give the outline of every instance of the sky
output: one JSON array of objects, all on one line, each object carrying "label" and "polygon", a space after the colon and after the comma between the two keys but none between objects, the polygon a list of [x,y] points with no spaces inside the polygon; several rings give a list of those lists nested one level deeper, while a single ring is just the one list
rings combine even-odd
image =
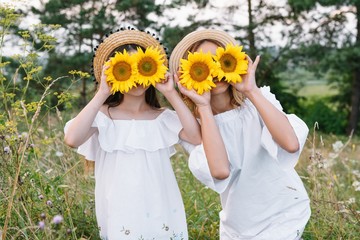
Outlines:
[{"label": "sky", "polygon": [[[220,18],[221,22],[228,23],[229,26],[235,23],[239,25],[247,25],[248,18],[247,17],[247,0],[210,0],[212,8],[208,7],[200,12],[197,16],[195,20],[199,21],[201,20],[208,19],[213,17]],[[194,6],[188,5],[190,6],[185,6],[179,9],[168,10],[162,14],[162,16],[151,15],[148,17],[159,22],[165,22],[171,16],[175,16],[174,20],[169,23],[170,26],[176,26],[174,25],[185,26],[189,24],[185,17],[191,14],[198,13]],[[268,44],[270,44],[282,46],[286,44],[286,39],[281,36],[281,32],[285,26],[279,24],[275,24],[269,28],[265,29],[271,33],[271,37]],[[6,3],[7,4],[12,4],[15,8],[26,9],[32,6],[39,7],[48,0],[0,0],[0,4]],[[22,20],[19,27],[27,27],[40,22],[36,17],[30,15]],[[355,17],[349,14],[349,23],[344,29],[352,33],[356,27]],[[17,49],[10,46],[5,49],[4,55],[7,55],[17,53]],[[282,6],[286,3],[286,0],[268,0],[266,1],[275,5]],[[225,11],[224,7],[234,6],[235,5],[239,8],[231,14]],[[338,10],[326,8],[318,6],[317,11],[322,12],[327,12],[331,11],[335,13]],[[154,0],[159,4],[169,4],[172,0]],[[312,23],[303,24],[305,29],[310,27]],[[110,3],[116,0],[104,0]],[[221,27],[226,30],[227,28],[225,24]],[[253,0],[254,5],[257,4],[257,0]]]}]

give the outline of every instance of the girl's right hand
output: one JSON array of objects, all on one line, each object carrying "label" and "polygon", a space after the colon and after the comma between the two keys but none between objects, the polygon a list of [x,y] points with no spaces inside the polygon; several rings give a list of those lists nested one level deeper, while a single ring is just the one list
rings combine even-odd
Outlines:
[{"label": "girl's right hand", "polygon": [[101,79],[98,91],[99,93],[104,94],[108,96],[112,95],[111,94],[111,85],[110,87],[106,80],[106,76],[104,72],[110,67],[108,65],[107,67],[104,63],[103,69],[102,67]]},{"label": "girl's right hand", "polygon": [[179,82],[179,78],[178,74],[174,74],[174,79],[179,89],[182,94],[188,97],[195,103],[197,107],[210,106],[210,99],[211,95],[210,92],[205,92],[201,95],[200,95],[193,89],[189,90],[185,87]]}]

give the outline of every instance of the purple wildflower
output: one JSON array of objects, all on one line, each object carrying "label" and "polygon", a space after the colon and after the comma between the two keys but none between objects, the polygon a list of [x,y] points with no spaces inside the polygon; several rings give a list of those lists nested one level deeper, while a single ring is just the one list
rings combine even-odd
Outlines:
[{"label": "purple wildflower", "polygon": [[8,154],[11,152],[9,151],[11,151],[9,146],[5,146],[7,147],[4,147],[4,152]]},{"label": "purple wildflower", "polygon": [[63,217],[61,215],[58,215],[54,216],[54,217],[52,221],[54,224],[59,224],[63,221]]},{"label": "purple wildflower", "polygon": [[45,227],[45,222],[44,221],[40,221],[38,224],[39,229],[43,230]]},{"label": "purple wildflower", "polygon": [[51,200],[49,200],[45,203],[49,206],[52,207],[53,204]]}]

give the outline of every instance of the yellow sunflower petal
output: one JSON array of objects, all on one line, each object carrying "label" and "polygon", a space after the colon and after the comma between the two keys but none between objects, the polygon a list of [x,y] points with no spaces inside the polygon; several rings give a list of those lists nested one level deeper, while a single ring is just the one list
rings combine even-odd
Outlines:
[{"label": "yellow sunflower petal", "polygon": [[105,65],[110,67],[104,72],[107,77],[106,79],[107,83],[111,86],[111,90],[112,94],[119,91],[122,93],[128,92],[131,88],[136,86],[135,80],[136,74],[137,76],[136,69],[136,63],[133,57],[124,50],[123,53],[119,52],[116,52],[114,57],[110,58],[110,59]]},{"label": "yellow sunflower petal", "polygon": [[188,89],[192,89],[197,90],[198,94],[202,94],[206,91],[210,91],[215,85],[212,80],[212,74],[215,68],[218,68],[214,62],[210,53],[203,53],[201,50],[200,52],[190,53],[189,52],[188,59],[180,59],[180,66],[181,70],[180,83]]},{"label": "yellow sunflower petal", "polygon": [[242,46],[228,44],[225,49],[221,47],[217,49],[216,54],[214,57],[215,61],[216,61],[220,64],[220,68],[214,71],[214,76],[217,76],[220,80],[224,78],[225,81],[234,83],[242,81],[241,74],[246,74],[248,66],[248,61],[244,52],[242,52]]},{"label": "yellow sunflower petal", "polygon": [[150,85],[154,85],[164,79],[166,74],[167,68],[164,64],[165,60],[165,56],[162,54],[158,48],[148,47],[144,52],[140,47],[135,55],[134,53],[137,64],[137,71],[138,73],[136,77],[136,82],[146,87]]}]

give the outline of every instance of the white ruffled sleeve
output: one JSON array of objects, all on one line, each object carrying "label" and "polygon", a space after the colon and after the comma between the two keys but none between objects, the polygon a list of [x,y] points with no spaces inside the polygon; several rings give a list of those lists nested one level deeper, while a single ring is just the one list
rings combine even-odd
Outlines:
[{"label": "white ruffled sleeve", "polygon": [[[77,148],[77,153],[78,153],[84,156],[86,160],[93,161],[97,160],[96,159],[96,157],[100,148],[100,146],[98,138],[98,132],[97,130],[94,134],[81,145]],[[64,132],[66,133],[68,129],[69,126],[73,120],[74,119],[70,119],[66,124],[64,128]],[[92,127],[97,127],[97,117],[96,117],[92,125]]]},{"label": "white ruffled sleeve", "polygon": [[223,180],[219,180],[212,177],[208,164],[204,149],[202,144],[196,146],[184,141],[179,142],[189,154],[188,166],[193,175],[202,183],[211,189],[219,193],[219,194],[223,192],[227,187],[230,181],[231,177],[231,172],[229,177]]},{"label": "white ruffled sleeve", "polygon": [[[280,165],[283,169],[287,169],[294,168],[297,163],[300,154],[305,144],[309,129],[305,123],[299,118],[293,114],[288,114],[282,113],[287,117],[290,123],[293,128],[298,140],[300,146],[298,151],[294,153],[290,153],[285,150],[278,145],[273,139],[266,125],[262,121],[263,128],[261,136],[261,142],[262,146],[266,149],[271,156],[278,161]],[[262,87],[261,91],[265,98],[269,101],[278,109],[282,112],[284,111],[280,103],[276,98],[275,95],[270,92],[270,87]]]}]

